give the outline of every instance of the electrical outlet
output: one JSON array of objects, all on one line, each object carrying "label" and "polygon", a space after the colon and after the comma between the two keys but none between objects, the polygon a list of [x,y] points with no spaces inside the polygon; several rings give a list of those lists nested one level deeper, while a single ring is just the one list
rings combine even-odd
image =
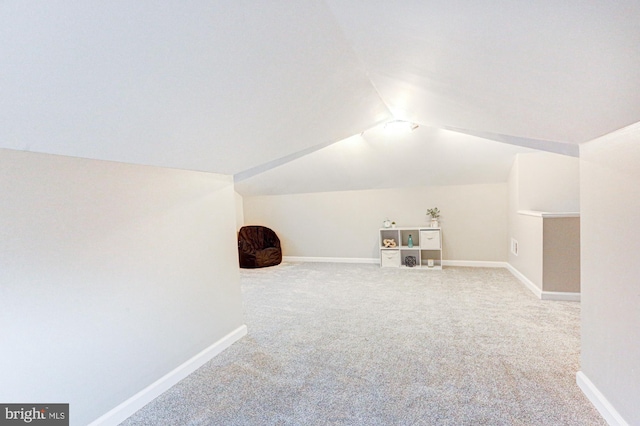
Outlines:
[{"label": "electrical outlet", "polygon": [[515,255],[517,256],[518,254],[518,241],[513,238],[511,240],[511,252]]}]

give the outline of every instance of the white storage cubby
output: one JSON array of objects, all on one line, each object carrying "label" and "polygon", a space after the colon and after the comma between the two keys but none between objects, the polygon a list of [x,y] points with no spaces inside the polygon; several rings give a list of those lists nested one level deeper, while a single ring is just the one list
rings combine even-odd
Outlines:
[{"label": "white storage cubby", "polygon": [[[420,227],[403,227],[399,228],[383,228],[379,230],[380,264],[381,267],[395,267],[410,268],[407,265],[407,256],[414,256],[416,263],[414,267],[421,269],[442,269],[442,232],[440,228]],[[392,239],[396,242],[396,247],[384,247],[384,239]],[[409,248],[409,236],[411,236],[413,245]]]}]

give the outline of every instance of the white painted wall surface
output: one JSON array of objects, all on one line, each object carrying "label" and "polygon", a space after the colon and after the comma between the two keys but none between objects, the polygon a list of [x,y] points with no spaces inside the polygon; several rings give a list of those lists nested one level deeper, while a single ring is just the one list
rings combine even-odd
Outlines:
[{"label": "white painted wall surface", "polygon": [[540,152],[538,153],[518,154],[510,172],[508,180],[509,207],[508,218],[508,239],[506,243],[510,245],[511,238],[517,239],[519,252],[517,256],[509,251],[508,262],[541,290],[543,290],[543,218],[518,214],[522,210],[532,210],[550,212],[580,212],[580,182],[579,159],[552,153]]},{"label": "white painted wall surface", "polygon": [[71,425],[84,425],[97,418],[243,324],[235,235],[235,212],[233,182],[230,176],[148,167],[0,149],[0,345],[1,382],[0,402],[70,402]]},{"label": "white painted wall surface", "polygon": [[244,224],[244,215],[243,198],[239,193],[235,192],[234,193],[235,204],[236,212],[236,230],[239,230]]},{"label": "white painted wall surface", "polygon": [[543,218],[524,215],[516,215],[512,222],[511,235],[517,240],[518,246],[518,254],[509,253],[509,263],[533,283],[538,289],[543,290]]},{"label": "white painted wall surface", "polygon": [[424,226],[428,224],[426,209],[437,206],[442,212],[441,225],[443,230],[444,260],[505,261],[507,257],[506,237],[507,227],[507,184],[487,184],[480,185],[443,186],[394,189],[332,192],[250,197],[244,197],[244,211],[245,223],[249,225],[265,225],[275,230],[281,238],[284,256],[363,258],[379,258],[378,247],[378,230],[385,218],[396,220],[398,226]]},{"label": "white painted wall surface", "polygon": [[640,290],[640,229],[638,225],[640,206],[640,124],[636,124],[581,146],[581,216],[582,264],[582,371],[630,426],[640,424]]},{"label": "white painted wall surface", "polygon": [[518,210],[528,210],[548,212],[580,212],[580,185],[579,158],[545,152],[535,152],[537,153],[517,154],[517,160],[519,164],[519,191]]}]

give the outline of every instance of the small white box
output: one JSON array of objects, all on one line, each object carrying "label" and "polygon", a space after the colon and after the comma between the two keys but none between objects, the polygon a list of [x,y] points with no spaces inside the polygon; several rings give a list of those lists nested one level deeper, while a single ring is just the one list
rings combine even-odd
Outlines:
[{"label": "small white box", "polygon": [[381,250],[381,267],[400,267],[400,255],[399,250]]},{"label": "small white box", "polygon": [[420,248],[428,250],[441,250],[440,234],[440,230],[420,230]]}]

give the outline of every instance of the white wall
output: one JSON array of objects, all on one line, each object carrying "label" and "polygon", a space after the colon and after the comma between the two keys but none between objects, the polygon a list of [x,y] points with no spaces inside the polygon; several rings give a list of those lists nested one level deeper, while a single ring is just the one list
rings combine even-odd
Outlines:
[{"label": "white wall", "polygon": [[518,154],[517,158],[519,170],[519,182],[518,209],[551,212],[580,212],[580,201],[579,197],[580,189],[579,172],[580,168],[578,158],[545,152],[535,152],[537,153]]},{"label": "white wall", "polygon": [[505,261],[507,257],[506,237],[507,227],[507,184],[487,184],[479,185],[445,186],[376,190],[349,191],[267,196],[244,197],[244,216],[246,225],[259,224],[272,227],[282,240],[284,256],[363,258],[379,258],[377,233],[385,218],[395,220],[399,226],[428,225],[426,209],[438,206],[442,213],[441,225],[443,229],[444,260]]},{"label": "white wall", "polygon": [[522,210],[532,210],[548,212],[580,212],[580,183],[579,162],[578,158],[544,152],[538,153],[518,154],[510,172],[508,180],[509,205],[508,222],[509,245],[511,238],[517,239],[519,252],[517,256],[509,251],[508,257],[509,263],[541,290],[543,290],[543,218],[517,214]]},{"label": "white wall", "polygon": [[235,215],[233,182],[230,176],[140,166],[0,149],[0,337],[2,376],[0,387],[0,402],[70,402],[71,425],[84,425],[102,415],[243,324],[235,239]]},{"label": "white wall", "polygon": [[239,230],[244,224],[244,213],[243,198],[239,193],[235,192],[234,193],[235,204],[236,214],[236,230],[239,231]]},{"label": "white wall", "polygon": [[640,214],[640,123],[581,146],[581,189],[582,219],[581,228],[582,250],[582,371],[613,406],[629,425],[640,424],[640,296],[640,227],[638,223]]}]

